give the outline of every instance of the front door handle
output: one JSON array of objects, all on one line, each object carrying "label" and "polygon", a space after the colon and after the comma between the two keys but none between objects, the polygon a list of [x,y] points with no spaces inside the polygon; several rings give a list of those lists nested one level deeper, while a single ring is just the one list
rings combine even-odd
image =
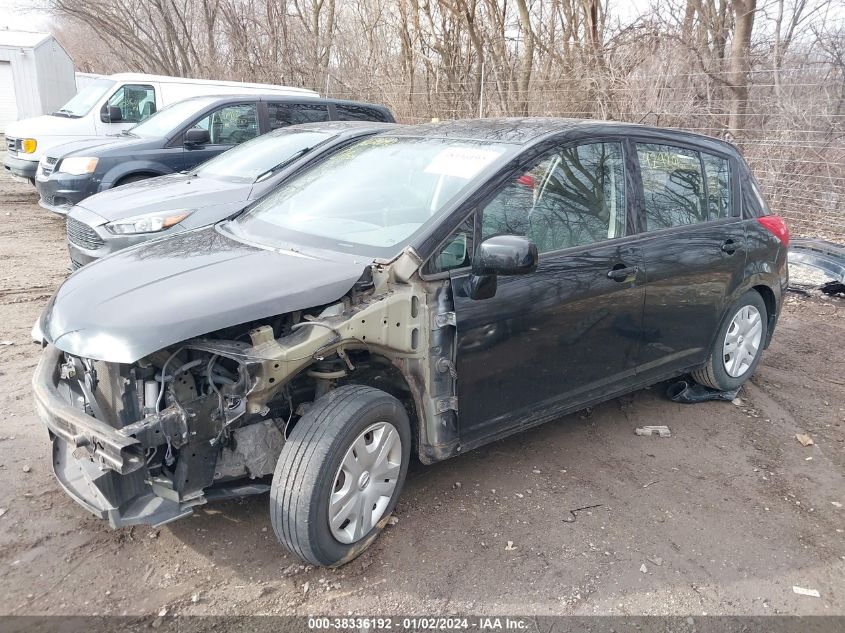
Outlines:
[{"label": "front door handle", "polygon": [[631,277],[635,277],[640,269],[637,265],[632,267],[628,267],[614,268],[607,272],[607,276],[608,278],[618,282],[623,282]]},{"label": "front door handle", "polygon": [[732,254],[739,250],[744,246],[744,242],[741,240],[736,240],[730,239],[721,244],[721,250],[728,254]]}]

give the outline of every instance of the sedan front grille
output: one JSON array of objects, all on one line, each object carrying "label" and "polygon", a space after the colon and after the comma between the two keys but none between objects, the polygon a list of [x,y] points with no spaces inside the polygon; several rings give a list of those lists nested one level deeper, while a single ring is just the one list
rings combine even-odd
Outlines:
[{"label": "sedan front grille", "polygon": [[102,239],[93,228],[71,217],[67,217],[67,237],[68,241],[76,245],[89,250],[95,250],[105,244]]}]

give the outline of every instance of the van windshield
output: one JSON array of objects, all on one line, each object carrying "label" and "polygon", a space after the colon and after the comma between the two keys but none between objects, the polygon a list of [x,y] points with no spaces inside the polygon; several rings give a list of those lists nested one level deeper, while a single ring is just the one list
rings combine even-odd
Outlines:
[{"label": "van windshield", "polygon": [[213,99],[189,99],[172,104],[162,109],[139,124],[131,128],[128,132],[133,135],[152,138],[166,136],[183,125],[189,122],[205,108]]},{"label": "van windshield", "polygon": [[88,84],[60,109],[52,113],[53,116],[59,116],[73,118],[79,118],[88,114],[91,110],[103,96],[107,92],[116,84],[113,80],[103,78],[97,79]]},{"label": "van windshield", "polygon": [[331,133],[312,130],[301,130],[294,128],[281,129],[246,142],[202,164],[195,172],[198,177],[238,182],[251,183],[268,176],[311,151],[331,137]]}]

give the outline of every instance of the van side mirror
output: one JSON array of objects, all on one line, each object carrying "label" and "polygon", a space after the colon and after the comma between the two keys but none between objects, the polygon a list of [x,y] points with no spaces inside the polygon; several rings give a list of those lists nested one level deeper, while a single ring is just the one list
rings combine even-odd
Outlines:
[{"label": "van side mirror", "polygon": [[489,238],[481,243],[473,260],[472,273],[467,280],[466,291],[468,296],[473,299],[487,299],[495,295],[497,288],[497,275],[511,276],[532,273],[537,269],[539,257],[536,245],[526,237],[514,235],[501,235]]},{"label": "van side mirror", "polygon": [[197,128],[191,128],[185,132],[183,140],[185,146],[197,146],[206,144],[210,142],[210,134],[208,130]]},{"label": "van side mirror", "polygon": [[109,123],[118,122],[122,121],[122,110],[117,106],[104,105],[101,111],[100,117],[102,122]]}]

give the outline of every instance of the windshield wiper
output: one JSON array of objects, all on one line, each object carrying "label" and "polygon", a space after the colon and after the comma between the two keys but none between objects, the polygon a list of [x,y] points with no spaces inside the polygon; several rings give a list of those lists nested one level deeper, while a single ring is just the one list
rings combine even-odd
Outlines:
[{"label": "windshield wiper", "polygon": [[293,155],[284,161],[265,171],[255,178],[254,183],[256,183],[271,175],[292,162],[300,158],[312,150],[314,147],[306,147]]}]

